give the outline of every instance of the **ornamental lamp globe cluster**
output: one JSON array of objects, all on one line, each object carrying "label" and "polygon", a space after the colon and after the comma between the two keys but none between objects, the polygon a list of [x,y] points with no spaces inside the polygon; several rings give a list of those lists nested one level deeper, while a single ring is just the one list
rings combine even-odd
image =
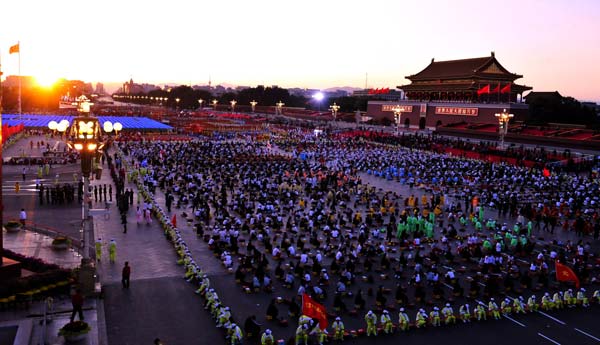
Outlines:
[{"label": "ornamental lamp globe cluster", "polygon": [[394,113],[394,118],[396,126],[396,132],[398,135],[400,131],[401,119],[402,111],[402,107],[399,105],[397,105],[393,107],[392,110]]},{"label": "ornamental lamp globe cluster", "polygon": [[514,115],[507,112],[506,109],[503,109],[502,113],[496,113],[495,116],[498,120],[499,125],[500,147],[503,148],[504,146],[504,140],[505,136],[508,132],[508,126],[510,119],[514,117]]}]

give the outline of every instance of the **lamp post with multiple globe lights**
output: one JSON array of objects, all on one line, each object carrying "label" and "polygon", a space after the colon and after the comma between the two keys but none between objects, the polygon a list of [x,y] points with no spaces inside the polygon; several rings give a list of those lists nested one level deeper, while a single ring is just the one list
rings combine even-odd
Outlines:
[{"label": "lamp post with multiple globe lights", "polygon": [[504,148],[504,138],[508,131],[508,126],[510,119],[514,117],[514,115],[507,112],[505,108],[501,113],[496,113],[495,116],[498,120],[499,124],[500,148]]},{"label": "lamp post with multiple globe lights", "polygon": [[218,101],[217,99],[213,99],[212,101],[213,109],[215,112],[217,108]]},{"label": "lamp post with multiple globe lights", "polygon": [[252,114],[253,113],[255,112],[255,108],[258,103],[259,102],[257,102],[254,100],[253,99],[250,103],[251,107]]},{"label": "lamp post with multiple globe lights", "polygon": [[335,122],[337,118],[337,114],[340,108],[341,107],[334,102],[334,104],[329,107],[332,113],[333,119],[334,123]]},{"label": "lamp post with multiple globe lights", "polygon": [[283,107],[286,104],[281,101],[280,100],[277,104],[276,102],[276,115],[283,115],[282,111]]},{"label": "lamp post with multiple globe lights", "polygon": [[231,111],[234,112],[235,110],[235,106],[237,103],[237,101],[233,100],[231,100],[230,103],[231,107]]},{"label": "lamp post with multiple globe lights", "polygon": [[394,118],[396,126],[396,134],[398,135],[400,131],[401,119],[402,111],[402,107],[399,105],[397,105],[393,107],[392,110],[394,113]]},{"label": "lamp post with multiple globe lights", "polygon": [[[91,198],[90,185],[90,176],[93,171],[104,144],[102,140],[102,129],[108,133],[115,131],[118,135],[118,131],[122,130],[122,124],[118,122],[112,123],[109,121],[105,121],[101,129],[98,118],[91,114],[91,105],[94,105],[84,96],[77,98],[77,103],[79,115],[73,121],[69,126],[69,120],[61,120],[60,122],[50,121],[48,125],[49,129],[60,132],[62,134],[66,134],[68,147],[79,151],[81,162],[81,170],[84,186],[84,199],[82,203],[82,242],[83,254],[82,265],[89,263],[90,253],[90,228],[91,223],[89,206]],[[98,167],[95,172],[98,176],[101,170]]]}]

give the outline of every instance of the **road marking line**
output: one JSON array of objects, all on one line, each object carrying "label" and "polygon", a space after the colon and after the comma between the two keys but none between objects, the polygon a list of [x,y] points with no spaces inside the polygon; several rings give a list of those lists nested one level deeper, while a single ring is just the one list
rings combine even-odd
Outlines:
[{"label": "road marking line", "polygon": [[599,342],[600,342],[600,339],[588,333],[577,328],[573,328],[577,331]]},{"label": "road marking line", "polygon": [[541,311],[539,311],[537,312],[553,320],[558,323],[563,324],[561,325],[566,325],[566,323],[556,318]]},{"label": "road marking line", "polygon": [[537,334],[542,337],[551,342],[557,345],[561,345],[561,344],[554,340],[546,336],[541,333],[538,332]]},{"label": "road marking line", "polygon": [[446,283],[443,283],[443,285],[444,285],[452,290],[454,290],[454,288],[450,285]]},{"label": "road marking line", "polygon": [[525,327],[527,326],[522,323],[506,315],[503,315],[504,317],[521,326],[525,328],[527,328]]}]

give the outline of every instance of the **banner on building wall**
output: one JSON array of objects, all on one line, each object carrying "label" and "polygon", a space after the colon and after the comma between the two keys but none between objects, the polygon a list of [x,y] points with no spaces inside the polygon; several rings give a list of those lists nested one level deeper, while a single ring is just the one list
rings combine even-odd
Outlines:
[{"label": "banner on building wall", "polygon": [[421,104],[420,107],[420,115],[423,116],[421,117],[426,116],[427,109],[427,105],[425,104]]},{"label": "banner on building wall", "polygon": [[[393,112],[394,110],[398,105],[388,104],[384,105],[382,105],[381,111],[384,112]],[[401,105],[403,106],[399,106],[400,112],[412,112],[413,108],[413,106]]]},{"label": "banner on building wall", "polygon": [[442,115],[448,115],[469,116],[478,116],[478,108],[474,108],[452,107],[436,107],[435,112],[435,114]]}]

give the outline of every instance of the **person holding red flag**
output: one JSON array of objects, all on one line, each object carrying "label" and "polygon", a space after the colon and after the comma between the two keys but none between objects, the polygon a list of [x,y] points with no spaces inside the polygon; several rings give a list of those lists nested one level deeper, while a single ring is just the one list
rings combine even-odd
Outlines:
[{"label": "person holding red flag", "polygon": [[302,314],[315,319],[319,322],[319,326],[322,331],[327,328],[328,322],[327,317],[326,308],[322,305],[313,300],[309,295],[303,293],[302,298]]},{"label": "person holding red flag", "polygon": [[579,279],[573,270],[567,266],[557,261],[555,263],[556,273],[556,277],[557,281],[562,282],[575,282],[576,287],[578,290],[580,286],[580,282]]}]

